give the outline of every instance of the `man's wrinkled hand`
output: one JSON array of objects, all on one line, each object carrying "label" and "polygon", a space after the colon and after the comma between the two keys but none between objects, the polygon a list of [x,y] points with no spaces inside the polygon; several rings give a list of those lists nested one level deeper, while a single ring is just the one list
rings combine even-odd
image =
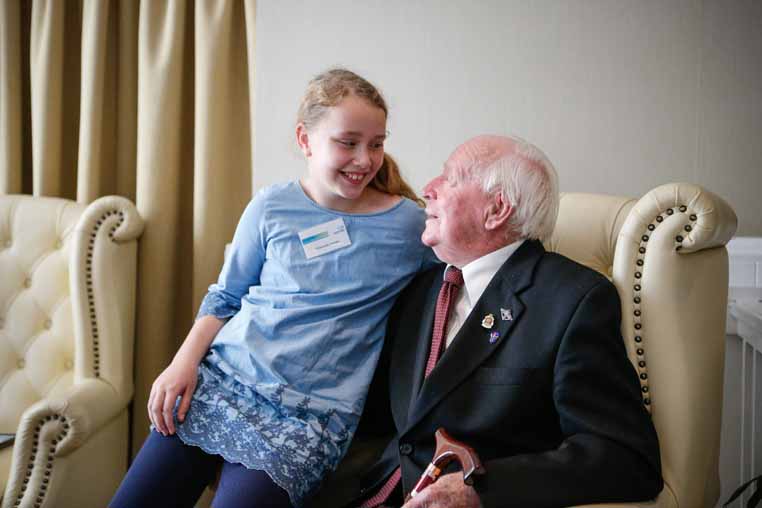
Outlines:
[{"label": "man's wrinkled hand", "polygon": [[436,482],[428,486],[421,492],[408,502],[401,508],[480,508],[480,500],[474,488],[464,483],[462,473],[458,472],[441,476]]}]

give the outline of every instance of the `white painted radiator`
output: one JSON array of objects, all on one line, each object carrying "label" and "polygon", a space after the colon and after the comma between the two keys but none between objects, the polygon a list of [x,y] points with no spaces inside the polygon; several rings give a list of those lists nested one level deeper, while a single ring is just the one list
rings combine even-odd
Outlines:
[{"label": "white painted radiator", "polygon": [[[719,506],[728,499],[735,487],[762,473],[762,238],[741,238],[733,238],[728,245],[730,267],[729,278],[729,293],[722,434],[720,458],[720,470],[722,490]],[[751,493],[747,492],[743,497],[732,504],[732,508],[744,507]]]}]

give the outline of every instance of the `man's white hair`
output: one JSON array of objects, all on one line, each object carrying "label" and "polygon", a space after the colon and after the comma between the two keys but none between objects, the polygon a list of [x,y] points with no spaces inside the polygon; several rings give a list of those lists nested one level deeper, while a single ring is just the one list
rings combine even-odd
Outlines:
[{"label": "man's white hair", "polygon": [[502,192],[504,198],[514,209],[509,221],[509,232],[518,233],[521,238],[545,240],[552,234],[556,223],[559,206],[558,176],[551,162],[541,150],[527,141],[514,136],[509,136],[516,144],[516,149],[506,156],[500,158],[488,165],[478,172],[484,191],[491,193]]}]

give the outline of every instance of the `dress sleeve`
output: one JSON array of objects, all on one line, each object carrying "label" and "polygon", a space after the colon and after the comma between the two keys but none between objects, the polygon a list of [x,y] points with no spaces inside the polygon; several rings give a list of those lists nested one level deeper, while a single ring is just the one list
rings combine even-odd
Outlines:
[{"label": "dress sleeve", "polygon": [[264,262],[267,242],[265,231],[265,204],[266,200],[260,191],[247,206],[242,215],[237,226],[232,243],[216,283],[209,286],[208,291],[203,299],[196,317],[198,319],[206,315],[211,315],[221,319],[226,319],[234,315],[241,307],[241,299],[248,291],[250,287],[259,284],[261,270]]}]

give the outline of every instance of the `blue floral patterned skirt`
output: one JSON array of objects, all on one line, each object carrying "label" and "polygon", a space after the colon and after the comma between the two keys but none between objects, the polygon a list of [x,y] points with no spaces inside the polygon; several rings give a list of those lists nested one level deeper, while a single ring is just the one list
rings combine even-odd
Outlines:
[{"label": "blue floral patterned skirt", "polygon": [[177,425],[177,435],[184,443],[202,448],[205,452],[222,456],[228,462],[241,464],[248,468],[266,472],[276,484],[287,491],[294,506],[301,507],[308,496],[317,489],[324,477],[337,466],[348,446],[350,432],[332,414],[318,414],[307,407],[288,408],[264,397],[223,370],[220,365],[204,360],[199,367],[198,384],[184,422]]}]

